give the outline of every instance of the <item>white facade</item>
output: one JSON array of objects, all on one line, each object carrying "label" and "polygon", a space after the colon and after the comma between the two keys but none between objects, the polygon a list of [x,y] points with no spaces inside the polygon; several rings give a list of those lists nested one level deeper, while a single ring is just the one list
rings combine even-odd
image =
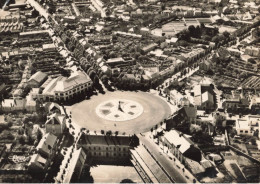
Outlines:
[{"label": "white facade", "polygon": [[70,99],[79,94],[81,94],[87,91],[91,88],[93,83],[92,82],[88,75],[84,72],[80,71],[74,71],[74,73],[72,73],[70,77],[65,77],[61,76],[50,81],[43,91],[42,94],[38,94],[37,97],[39,100],[50,101],[57,100],[61,100],[65,101]]}]

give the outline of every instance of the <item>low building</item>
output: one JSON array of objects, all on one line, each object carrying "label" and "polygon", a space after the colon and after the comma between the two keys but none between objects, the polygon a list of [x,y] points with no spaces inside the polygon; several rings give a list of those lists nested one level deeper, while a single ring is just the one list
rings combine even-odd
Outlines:
[{"label": "low building", "polygon": [[125,78],[125,80],[129,80],[137,82],[141,82],[141,75],[133,74],[123,74],[125,75],[121,78],[124,80]]},{"label": "low building", "polygon": [[260,49],[256,47],[246,47],[245,52],[245,54],[255,57],[259,57],[260,55]]},{"label": "low building", "polygon": [[199,68],[205,71],[209,71],[211,68],[211,63],[208,61],[206,60],[204,61],[199,64]]},{"label": "low building", "polygon": [[117,65],[121,65],[126,63],[126,61],[121,57],[117,58],[112,58],[107,60],[106,63],[108,66],[115,67]]},{"label": "low building", "polygon": [[254,132],[253,131],[251,128],[251,127],[247,119],[237,119],[236,122],[236,128],[235,126],[237,133],[237,135],[243,135],[252,136]]},{"label": "low building", "polygon": [[249,107],[252,113],[255,113],[260,114],[260,97],[255,96],[254,95],[251,99]]},{"label": "low building", "polygon": [[43,158],[40,154],[33,154],[28,165],[28,170],[31,172],[35,173],[39,173],[43,172],[47,169],[48,163],[47,159]]},{"label": "low building", "polygon": [[236,98],[232,97],[232,98],[227,99],[223,101],[222,106],[223,104],[223,108],[227,110],[227,112],[235,112],[244,114],[249,111],[249,104],[250,106],[248,99],[244,98]]},{"label": "low building", "polygon": [[0,83],[0,97],[3,97],[5,95],[6,91],[6,86],[3,82],[1,85]]},{"label": "low building", "polygon": [[26,97],[26,102],[25,107],[27,112],[36,112],[37,108],[37,106],[40,104],[36,103],[38,102],[34,100],[30,94]]},{"label": "low building", "polygon": [[148,45],[143,47],[141,50],[143,53],[147,53],[155,49],[158,45],[157,43],[152,43]]},{"label": "low building", "polygon": [[26,100],[24,99],[18,99],[14,98],[16,99],[4,99],[2,102],[2,103],[1,107],[3,112],[8,112],[21,111],[25,110],[25,106]]},{"label": "low building", "polygon": [[46,79],[47,81],[48,75],[40,71],[39,71],[37,72],[31,76],[31,77],[28,81],[28,85],[32,88],[37,88],[41,86],[44,82]]},{"label": "low building", "polygon": [[55,135],[56,136],[62,135],[64,131],[66,124],[66,119],[64,115],[60,115],[56,113],[53,114],[47,117],[47,122],[46,120],[45,127],[46,133],[51,133]]},{"label": "low building", "polygon": [[57,137],[54,135],[50,133],[48,133],[44,135],[40,141],[37,147],[36,148],[39,154],[43,156],[45,158],[51,158],[54,154],[56,150],[57,144]]},{"label": "low building", "polygon": [[56,47],[54,43],[50,43],[52,44],[44,44],[42,45],[43,51],[56,51]]}]

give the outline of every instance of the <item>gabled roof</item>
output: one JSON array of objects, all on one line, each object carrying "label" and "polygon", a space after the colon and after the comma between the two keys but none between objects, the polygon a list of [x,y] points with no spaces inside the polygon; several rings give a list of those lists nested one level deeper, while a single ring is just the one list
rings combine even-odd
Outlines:
[{"label": "gabled roof", "polygon": [[58,110],[59,110],[61,114],[65,114],[65,113],[62,107],[56,103],[52,102],[47,102],[49,103],[46,103],[45,107],[46,111],[50,113],[51,112],[57,109]]},{"label": "gabled roof", "polygon": [[6,85],[3,83],[1,84],[0,85],[0,92],[1,92],[5,89]]},{"label": "gabled roof", "polygon": [[81,85],[86,83],[91,82],[91,81],[90,77],[84,72],[79,71],[72,73],[70,77],[68,78],[65,77],[58,81],[56,87],[55,86],[55,91],[59,92],[60,91],[66,91],[72,89],[76,86]]},{"label": "gabled roof", "polygon": [[241,104],[244,105],[249,105],[250,104],[247,98],[241,98]]},{"label": "gabled roof", "polygon": [[41,150],[40,149],[46,153],[50,154],[53,148],[56,144],[57,140],[57,137],[55,135],[48,133],[44,135],[40,141],[37,147],[36,148],[37,150]]},{"label": "gabled roof", "polygon": [[187,158],[197,162],[200,162],[202,158],[202,155],[200,150],[190,139],[186,137],[183,133],[176,130],[172,130],[166,133],[165,132],[164,138],[171,144],[176,148],[177,148],[180,153]]},{"label": "gabled roof", "polygon": [[64,124],[65,115],[64,117],[64,115],[59,115],[56,113],[49,116],[50,119],[47,120],[45,124],[60,124],[60,125]]},{"label": "gabled roof", "polygon": [[29,165],[33,163],[37,162],[43,167],[44,167],[47,161],[45,161],[47,160],[40,155],[38,154],[33,154],[29,163]]},{"label": "gabled roof", "polygon": [[31,79],[30,77],[29,81],[34,80],[39,83],[43,82],[44,79],[47,78],[48,75],[40,71],[37,72],[31,76]]},{"label": "gabled roof", "polygon": [[195,107],[183,107],[183,109],[186,114],[186,116],[192,118],[196,118],[197,114],[197,111]]},{"label": "gabled roof", "polygon": [[200,96],[201,94],[201,85],[196,85],[193,90],[194,90],[194,96]]},{"label": "gabled roof", "polygon": [[182,133],[176,130],[172,130],[170,131],[166,133],[165,133],[164,137],[172,144],[176,147],[177,147],[179,151],[183,154],[184,153],[189,149],[192,144],[187,138],[182,135]]},{"label": "gabled roof", "polygon": [[214,103],[214,99],[212,94],[207,91],[203,93],[202,96],[202,103],[209,101],[209,102]]}]

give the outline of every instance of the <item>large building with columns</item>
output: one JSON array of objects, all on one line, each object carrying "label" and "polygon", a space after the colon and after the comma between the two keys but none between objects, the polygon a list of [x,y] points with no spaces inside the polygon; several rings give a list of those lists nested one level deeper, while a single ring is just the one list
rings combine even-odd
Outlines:
[{"label": "large building with columns", "polygon": [[42,86],[42,92],[40,89],[37,94],[33,94],[38,100],[47,101],[66,101],[71,99],[77,96],[77,95],[84,94],[92,88],[92,81],[86,73],[82,71],[75,71],[68,77],[60,76],[56,78],[52,79],[48,79]]}]

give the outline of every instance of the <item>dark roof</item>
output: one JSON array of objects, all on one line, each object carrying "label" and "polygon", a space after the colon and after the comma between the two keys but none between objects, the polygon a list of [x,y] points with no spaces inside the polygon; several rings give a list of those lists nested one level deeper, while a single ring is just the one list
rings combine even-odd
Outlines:
[{"label": "dark roof", "polygon": [[80,139],[79,142],[80,144],[87,145],[108,145],[129,146],[129,145],[131,141],[131,137],[127,136],[113,136],[95,135],[88,135],[82,134]]},{"label": "dark roof", "polygon": [[183,107],[183,109],[186,114],[186,116],[192,118],[196,118],[197,114],[197,111],[195,107]]},{"label": "dark roof", "polygon": [[47,77],[48,75],[40,71],[37,72],[31,76],[32,77],[28,80],[31,81],[29,80],[34,80],[39,83],[43,82]]},{"label": "dark roof", "polygon": [[6,86],[3,82],[0,86],[0,94],[3,90],[4,92],[4,90]]},{"label": "dark roof", "polygon": [[248,99],[244,98],[241,99],[241,104],[245,105],[249,105],[249,103]]}]

